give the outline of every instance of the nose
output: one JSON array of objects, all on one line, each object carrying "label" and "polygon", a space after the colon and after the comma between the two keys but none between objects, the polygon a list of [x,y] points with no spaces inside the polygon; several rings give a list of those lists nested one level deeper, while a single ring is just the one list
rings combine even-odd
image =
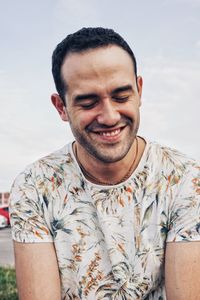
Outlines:
[{"label": "nose", "polygon": [[117,124],[120,120],[121,117],[119,111],[118,111],[116,106],[115,103],[111,103],[113,102],[109,99],[105,99],[102,103],[101,108],[100,106],[100,111],[97,117],[97,121],[100,125],[101,124],[109,126],[113,126]]}]

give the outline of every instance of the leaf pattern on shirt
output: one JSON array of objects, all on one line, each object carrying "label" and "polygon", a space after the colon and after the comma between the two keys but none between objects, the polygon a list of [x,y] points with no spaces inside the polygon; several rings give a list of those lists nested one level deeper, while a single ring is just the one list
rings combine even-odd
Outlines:
[{"label": "leaf pattern on shirt", "polygon": [[62,289],[62,299],[101,300],[105,299],[118,300],[166,300],[163,275],[165,242],[188,241],[200,240],[200,168],[198,164],[177,151],[160,145],[156,143],[148,142],[141,161],[137,169],[127,181],[115,186],[99,186],[88,182],[84,177],[74,158],[71,144],[41,159],[29,166],[17,178],[13,184],[10,201],[10,212],[13,238],[19,242],[31,243],[42,242],[54,242],[60,273]]}]

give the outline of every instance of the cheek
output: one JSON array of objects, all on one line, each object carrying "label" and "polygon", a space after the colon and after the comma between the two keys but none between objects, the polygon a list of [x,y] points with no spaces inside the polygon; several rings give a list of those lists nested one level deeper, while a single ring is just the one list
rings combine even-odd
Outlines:
[{"label": "cheek", "polygon": [[131,106],[128,108],[120,111],[121,116],[124,116],[128,118],[133,120],[137,120],[138,118],[139,113],[139,109],[135,107]]},{"label": "cheek", "polygon": [[83,129],[90,124],[95,120],[96,116],[95,114],[89,111],[84,111],[86,112],[82,112],[76,113],[78,114],[74,116],[74,118],[76,126]]}]

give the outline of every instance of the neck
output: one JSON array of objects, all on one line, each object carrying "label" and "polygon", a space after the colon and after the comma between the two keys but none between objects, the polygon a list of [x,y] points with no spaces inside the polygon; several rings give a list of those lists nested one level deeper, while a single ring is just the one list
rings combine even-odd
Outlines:
[{"label": "neck", "polygon": [[113,185],[118,184],[128,179],[131,175],[137,166],[141,156],[140,153],[140,139],[136,137],[133,144],[126,157],[126,159],[113,163],[107,164],[109,163],[100,163],[99,161],[86,157],[82,156],[80,152],[81,152],[77,146],[77,143],[74,143],[73,148],[77,161],[85,177],[90,181],[97,184],[106,185]]}]

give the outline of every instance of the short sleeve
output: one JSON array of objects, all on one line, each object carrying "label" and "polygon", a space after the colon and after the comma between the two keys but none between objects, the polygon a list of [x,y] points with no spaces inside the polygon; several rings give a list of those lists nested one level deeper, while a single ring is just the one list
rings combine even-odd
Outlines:
[{"label": "short sleeve", "polygon": [[167,242],[193,241],[200,241],[200,167],[197,165],[192,165],[185,173],[178,186],[178,191],[173,204],[171,208],[169,222],[169,230],[167,238]]},{"label": "short sleeve", "polygon": [[32,171],[33,170],[27,169],[17,177],[12,187],[10,197],[10,209],[9,207],[12,235],[13,240],[20,242],[27,243],[48,242],[52,242],[53,240],[50,230],[46,214],[44,208],[44,204],[42,198],[39,193],[34,183]]}]

